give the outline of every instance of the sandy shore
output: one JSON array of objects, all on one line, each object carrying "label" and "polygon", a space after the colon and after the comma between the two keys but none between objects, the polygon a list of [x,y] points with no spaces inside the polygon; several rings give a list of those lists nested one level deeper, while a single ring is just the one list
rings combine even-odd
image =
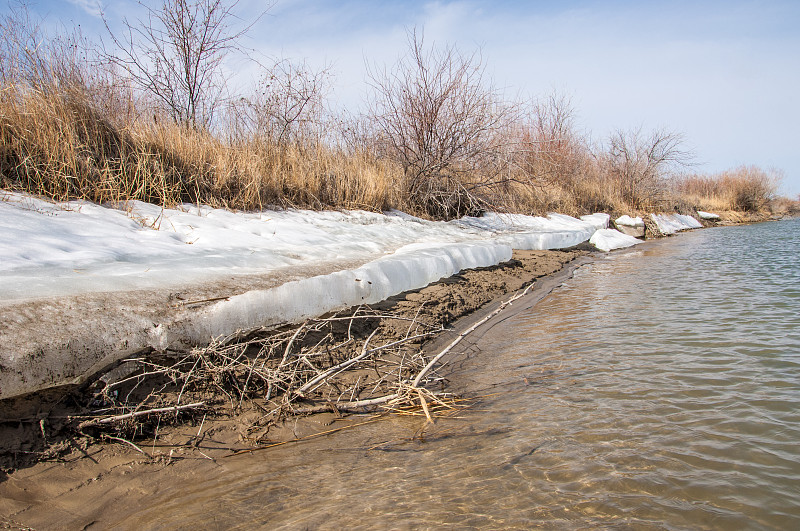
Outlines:
[{"label": "sandy shore", "polygon": [[[360,420],[332,409],[327,412],[260,426],[257,421],[263,414],[267,400],[255,400],[234,411],[220,400],[215,407],[184,417],[181,422],[156,429],[157,437],[131,438],[133,442],[114,439],[114,431],[85,436],[65,419],[76,411],[70,404],[76,390],[56,390],[23,398],[27,403],[5,404],[4,412],[28,410],[29,417],[21,421],[5,418],[0,425],[0,457],[4,471],[0,475],[0,527],[36,529],[102,527],[109,516],[135,510],[134,499],[137,493],[150,491],[158,483],[189,481],[209,467],[224,466],[226,456],[261,445],[292,440],[349,426]],[[495,267],[467,271],[424,288],[396,296],[373,307],[373,311],[396,316],[371,334],[373,344],[386,344],[409,335],[409,320],[439,324],[447,329],[432,339],[410,343],[407,349],[434,353],[459,333],[495,309],[505,298],[534,282],[534,288],[500,316],[530,307],[571,274],[572,270],[588,258],[584,251],[516,251],[513,260]],[[347,386],[363,375],[363,367],[345,372],[334,385]],[[318,397],[310,403],[326,403]],[[359,390],[356,399],[368,392]]]}]

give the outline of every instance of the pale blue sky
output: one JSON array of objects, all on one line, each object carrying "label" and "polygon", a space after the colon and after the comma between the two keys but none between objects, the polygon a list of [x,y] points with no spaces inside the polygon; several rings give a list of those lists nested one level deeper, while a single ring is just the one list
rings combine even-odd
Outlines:
[{"label": "pale blue sky", "polygon": [[[800,193],[800,152],[798,148],[800,116],[800,1],[680,1],[676,2],[592,1],[540,2],[469,0],[447,2],[344,0],[279,0],[253,29],[248,45],[266,56],[306,60],[313,65],[331,64],[336,75],[335,95],[340,102],[354,109],[363,99],[365,91],[365,62],[390,63],[404,51],[406,27],[424,27],[427,42],[451,43],[468,52],[480,47],[489,75],[511,95],[544,96],[555,90],[570,97],[576,110],[580,128],[600,140],[615,128],[664,128],[684,133],[688,145],[697,153],[698,171],[713,172],[747,163],[785,171],[783,193],[794,196]],[[95,0],[40,0],[30,7],[50,24],[78,22],[89,37],[103,32]],[[133,0],[100,0],[112,26],[117,25],[124,14],[133,19],[139,10]],[[240,12],[246,21],[270,2],[263,0],[242,0]],[[243,84],[256,73],[234,66]]]}]

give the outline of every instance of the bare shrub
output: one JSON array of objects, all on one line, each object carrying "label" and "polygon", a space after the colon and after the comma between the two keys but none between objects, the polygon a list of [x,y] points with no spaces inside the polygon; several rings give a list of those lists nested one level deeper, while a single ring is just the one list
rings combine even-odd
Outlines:
[{"label": "bare shrub", "polygon": [[800,198],[793,200],[784,196],[773,198],[769,205],[769,209],[773,214],[781,216],[797,216],[800,212]]},{"label": "bare shrub", "polygon": [[240,39],[260,17],[256,17],[250,25],[238,30],[234,28],[238,17],[234,14],[239,1],[227,2],[220,0],[164,0],[156,9],[143,4],[147,17],[134,23],[124,19],[125,35],[115,35],[106,20],[106,26],[117,50],[106,54],[106,59],[123,69],[138,86],[159,101],[176,122],[194,127],[209,127],[225,95],[226,84],[221,72],[221,64],[229,53],[241,50]]},{"label": "bare shrub", "polygon": [[269,67],[256,88],[254,96],[242,98],[232,106],[232,115],[229,120],[234,126],[233,130],[237,136],[260,137],[279,144],[294,143],[307,144],[321,141],[325,134],[326,110],[326,102],[332,79],[332,75],[329,69],[312,70],[305,62],[295,62],[283,59]]},{"label": "bare shrub", "polygon": [[452,46],[441,48],[425,47],[422,35],[413,30],[408,36],[408,54],[397,62],[392,69],[374,68],[369,71],[369,80],[374,93],[370,101],[370,115],[378,135],[377,143],[382,152],[402,166],[406,181],[405,188],[410,200],[429,215],[446,218],[466,214],[477,214],[487,206],[482,189],[491,184],[498,172],[498,161],[502,160],[502,138],[500,133],[508,122],[510,108],[503,103],[498,92],[485,79],[483,64],[478,54],[465,55]]},{"label": "bare shrub", "polygon": [[644,135],[641,129],[628,131],[618,130],[609,137],[607,147],[598,155],[606,171],[614,183],[622,201],[631,208],[638,210],[649,210],[658,209],[663,206],[667,187],[666,177],[670,171],[689,164],[692,157],[692,153],[683,148],[683,137],[679,134],[662,130],[656,130]]},{"label": "bare shrub", "polygon": [[523,130],[521,139],[523,148],[520,164],[528,174],[537,180],[569,186],[579,174],[583,161],[585,143],[575,131],[574,122],[575,111],[567,97],[553,93],[543,100],[535,102],[532,106]]},{"label": "bare shrub", "polygon": [[768,172],[754,166],[745,166],[737,169],[728,178],[731,186],[735,191],[734,196],[737,209],[749,212],[756,212],[764,209],[775,196],[781,177],[776,171]]},{"label": "bare shrub", "polygon": [[582,214],[594,208],[595,201],[586,201],[582,193],[588,183],[594,182],[592,169],[593,161],[586,139],[575,130],[575,112],[568,97],[554,93],[541,100],[536,101],[521,109],[519,121],[509,131],[511,138],[507,143],[511,150],[509,180],[516,182],[506,201],[532,213],[544,213],[555,210],[571,214]]},{"label": "bare shrub", "polygon": [[28,88],[39,90],[48,90],[83,80],[87,73],[82,65],[86,58],[81,56],[86,50],[86,41],[78,31],[66,32],[54,38],[49,37],[43,30],[40,21],[31,16],[25,4],[9,4],[9,11],[0,20],[0,79],[5,87]]}]

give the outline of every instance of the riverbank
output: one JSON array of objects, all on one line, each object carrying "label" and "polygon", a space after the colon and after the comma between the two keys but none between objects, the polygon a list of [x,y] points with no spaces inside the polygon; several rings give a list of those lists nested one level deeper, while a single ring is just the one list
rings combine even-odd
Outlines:
[{"label": "riverbank", "polygon": [[[156,387],[166,396],[182,393],[181,404],[204,402],[202,406],[185,410],[177,420],[175,412],[123,420],[103,426],[87,423],[86,411],[75,406],[83,400],[99,409],[98,385],[108,386],[102,379],[82,389],[59,388],[36,396],[37,404],[28,404],[29,418],[2,424],[4,482],[0,486],[0,514],[7,515],[5,524],[46,528],[70,522],[69,527],[79,527],[92,521],[130,491],[152,485],[160,474],[192,476],[207,466],[218,466],[227,455],[363,422],[363,416],[347,417],[343,408],[329,407],[328,411],[310,417],[292,415],[284,408],[271,416],[266,415],[287,398],[277,393],[267,399],[264,388],[233,400],[215,382],[192,382],[171,388],[161,379],[154,382],[135,378],[120,386],[106,390],[106,394],[150,395]],[[308,329],[312,323],[276,332],[303,344],[307,351],[329,335],[330,349],[339,345],[328,364],[333,366],[370,346],[401,344],[380,349],[381,358],[371,358],[328,380],[319,388],[303,392],[303,399],[291,402],[294,411],[327,404],[338,395],[345,395],[344,403],[390,393],[401,375],[413,375],[456,331],[465,329],[511,295],[534,283],[526,305],[541,297],[588,256],[585,251],[567,251],[515,251],[512,260],[493,267],[468,270],[418,290],[409,291],[372,306],[351,309],[313,324],[342,327]],[[448,329],[431,341],[425,342],[427,330]],[[258,339],[252,335],[237,342],[252,349]],[[319,358],[306,357],[320,372],[325,370]],[[434,376],[428,386],[432,389],[443,387]],[[3,410],[21,409],[19,402]],[[435,409],[433,396],[426,401]],[[157,405],[149,402],[139,410]]]},{"label": "riverbank", "polygon": [[606,250],[639,242],[606,229],[609,215],[597,214],[575,218],[555,213],[544,217],[489,213],[478,218],[467,217],[447,222],[432,222],[398,212],[276,210],[245,213],[190,204],[169,210],[145,203],[105,205],[84,202],[52,203],[17,193],[0,194],[0,225],[7,228],[0,237],[0,337],[5,348],[0,354],[0,400],[62,385],[72,385],[129,356],[206,346],[212,340],[236,335],[239,331],[282,326],[361,304],[375,304],[401,292],[417,289],[466,269],[492,266],[511,259],[513,249],[533,250],[569,248],[601,235]]},{"label": "riverbank", "polygon": [[[584,250],[563,251],[515,251],[511,260],[492,267],[466,270],[421,289],[408,291],[368,307],[358,307],[265,334],[245,334],[193,357],[184,351],[182,365],[163,359],[161,369],[149,365],[156,379],[140,377],[135,373],[106,375],[80,388],[59,388],[3,404],[3,412],[28,410],[26,415],[0,423],[4,471],[0,488],[0,521],[7,526],[53,528],[65,519],[79,527],[92,521],[103,522],[103,514],[117,513],[130,492],[145,492],[155,487],[161,474],[188,481],[207,467],[222,467],[228,457],[376,421],[382,415],[396,413],[437,416],[445,409],[437,401],[456,406],[444,380],[448,371],[430,375],[424,388],[432,394],[414,394],[401,400],[372,407],[368,416],[347,414],[367,410],[346,405],[398,392],[397,382],[411,380],[423,366],[463,331],[493,312],[501,303],[533,282],[533,290],[497,318],[502,319],[521,309],[529,308],[592,256]],[[239,367],[212,364],[201,379],[197,365],[229,357],[232,349],[257,361],[266,346],[278,359],[263,365],[274,370],[288,351],[305,354],[289,358],[294,392],[279,388],[286,382],[274,381],[275,392],[255,385],[254,365]],[[151,411],[171,400],[188,407],[178,412],[170,410],[115,420],[103,425],[95,421],[114,417],[110,412],[88,417],[87,409],[103,411],[103,400],[126,396],[128,410]],[[373,349],[377,354],[319,381],[321,385],[295,392],[317,375]],[[305,364],[315,365],[303,375],[299,367]],[[119,385],[112,383],[114,378],[128,381]],[[481,328],[471,338],[481,335]]]}]

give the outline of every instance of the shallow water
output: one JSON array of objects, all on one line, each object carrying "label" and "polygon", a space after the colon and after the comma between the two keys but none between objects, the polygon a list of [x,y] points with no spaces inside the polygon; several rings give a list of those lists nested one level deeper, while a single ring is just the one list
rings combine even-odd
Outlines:
[{"label": "shallow water", "polygon": [[368,529],[445,528],[782,529],[800,529],[800,313],[800,220],[697,231],[611,255],[577,271],[576,276],[533,309],[500,322],[482,336],[470,359],[450,369],[452,386],[466,394],[488,395],[458,419],[440,420],[422,438],[409,439],[424,424],[420,418],[397,418],[365,426],[327,438],[232,459],[190,485],[164,486],[145,503],[151,508],[118,523],[143,528],[283,528]]}]

